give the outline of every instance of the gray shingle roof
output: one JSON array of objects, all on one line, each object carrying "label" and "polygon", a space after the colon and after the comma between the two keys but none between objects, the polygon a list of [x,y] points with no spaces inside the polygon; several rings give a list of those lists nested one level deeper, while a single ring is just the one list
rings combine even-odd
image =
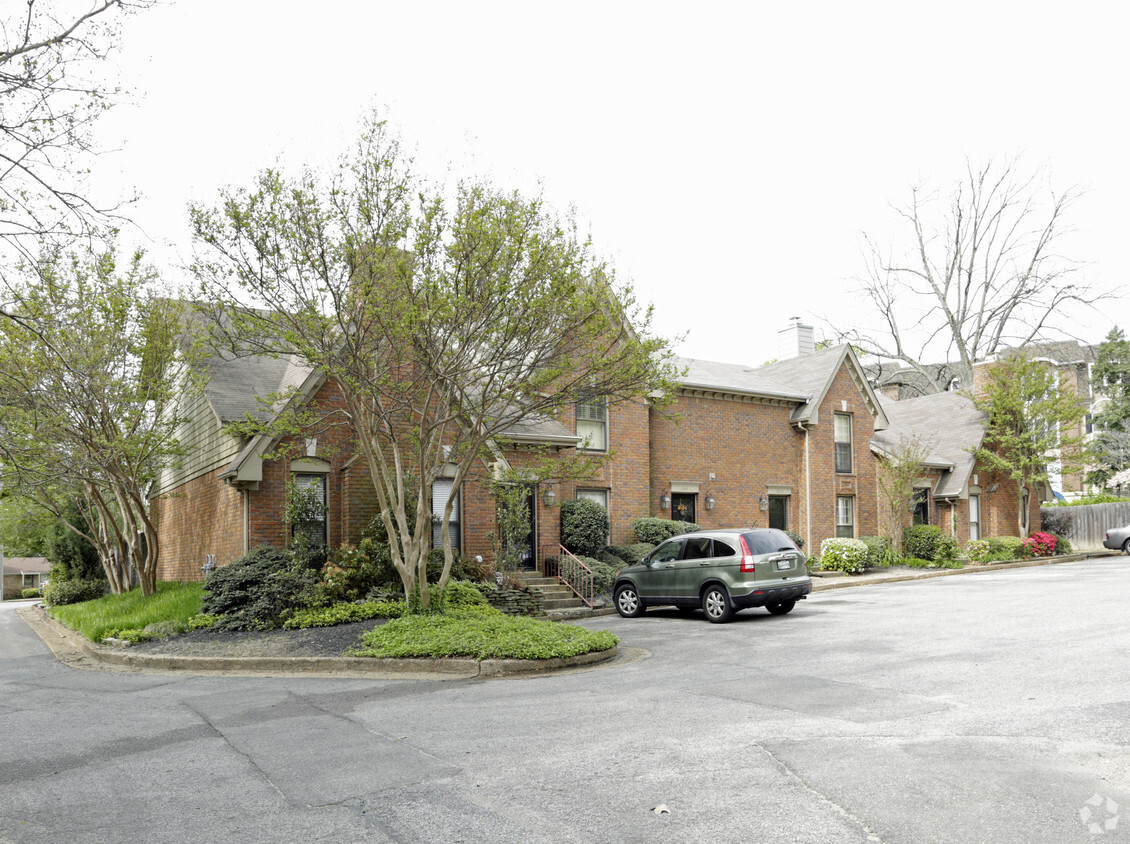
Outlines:
[{"label": "gray shingle roof", "polygon": [[871,440],[872,446],[882,452],[890,453],[916,441],[928,450],[927,464],[934,467],[953,467],[943,473],[934,491],[936,497],[958,497],[966,485],[974,465],[974,457],[970,450],[980,446],[985,430],[984,415],[976,409],[969,398],[957,392],[946,392],[898,401],[879,397],[890,424],[886,430],[876,433]]},{"label": "gray shingle roof", "polygon": [[259,421],[267,421],[272,414],[260,406],[258,399],[299,388],[313,370],[294,355],[276,358],[259,355],[249,355],[236,357],[215,355],[206,362],[208,380],[204,390],[222,423],[243,420],[248,413]]},{"label": "gray shingle roof", "polygon": [[[838,370],[852,356],[848,346],[837,346],[757,367],[681,358],[675,363],[686,368],[686,372],[679,380],[680,385],[687,388],[731,392],[794,401],[798,404],[792,415],[793,422],[808,420],[818,407]],[[880,404],[876,403],[873,409],[879,417],[876,421],[878,428],[885,425]],[[871,394],[870,387],[863,386],[865,393]],[[867,383],[860,368],[861,381]]]}]

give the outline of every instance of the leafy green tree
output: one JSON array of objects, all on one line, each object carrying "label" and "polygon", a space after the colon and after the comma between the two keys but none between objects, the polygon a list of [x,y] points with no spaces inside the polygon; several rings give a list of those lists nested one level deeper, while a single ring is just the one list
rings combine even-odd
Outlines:
[{"label": "leafy green tree", "polygon": [[[988,422],[982,446],[973,452],[979,462],[997,476],[1008,478],[1015,484],[1018,502],[1025,501],[1025,490],[1049,481],[1049,465],[1055,463],[1065,472],[1076,470],[1081,460],[1082,438],[1066,433],[1076,430],[1085,410],[1076,392],[1062,385],[1055,369],[1022,353],[1008,356],[991,366],[982,392],[972,397],[975,406],[986,415]],[[1028,508],[1019,505],[1017,526],[1020,537],[1029,534]]]},{"label": "leafy green tree", "polygon": [[892,544],[902,536],[903,529],[910,521],[910,515],[914,508],[915,482],[923,475],[925,462],[929,454],[929,446],[917,439],[910,439],[885,450],[879,457],[876,476],[880,505]]},{"label": "leafy green tree", "polygon": [[1095,436],[1088,446],[1088,455],[1092,467],[1087,476],[1089,483],[1102,485],[1114,475],[1130,466],[1130,343],[1120,328],[1113,328],[1096,350],[1096,360],[1092,369],[1092,391],[1106,398],[1101,411],[1094,418]]},{"label": "leafy green tree", "polygon": [[[456,489],[486,465],[504,468],[506,433],[538,420],[558,418],[576,401],[606,400],[612,406],[670,387],[674,369],[668,343],[650,334],[650,310],[638,308],[630,287],[617,281],[570,220],[562,220],[533,199],[479,182],[460,183],[450,198],[420,183],[384,122],[372,118],[334,175],[324,179],[309,171],[290,177],[268,169],[247,189],[227,190],[216,207],[195,207],[191,212],[198,255],[194,268],[222,339],[241,353],[295,355],[339,385],[346,412],[338,422],[350,426],[370,472],[396,567],[409,600],[418,593],[423,609],[430,606],[426,567],[431,535],[430,489],[443,472]],[[453,558],[448,532],[442,531],[445,563],[438,585],[448,581]],[[284,413],[273,424],[276,431],[287,430]],[[447,524],[454,501],[450,499],[440,521]]]},{"label": "leafy green tree", "polygon": [[155,278],[138,253],[121,266],[113,248],[102,252],[74,255],[53,253],[25,270],[19,285],[11,288],[16,295],[15,319],[0,321],[0,425],[5,435],[0,442],[0,488],[39,504],[96,548],[112,592],[127,591],[135,574],[145,594],[155,591],[159,540],[148,510],[147,489],[159,471],[177,456],[175,399],[180,376],[178,366],[191,352],[182,342],[183,318],[174,302],[151,291]]}]

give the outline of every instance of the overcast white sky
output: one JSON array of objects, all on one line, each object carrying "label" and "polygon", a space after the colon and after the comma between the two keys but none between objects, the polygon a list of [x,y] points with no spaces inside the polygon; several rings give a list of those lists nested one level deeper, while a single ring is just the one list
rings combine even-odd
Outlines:
[{"label": "overcast white sky", "polygon": [[[390,121],[417,153],[418,167],[437,180],[474,172],[506,187],[543,188],[552,205],[576,208],[598,247],[655,307],[656,328],[665,335],[686,334],[682,355],[756,365],[777,355],[777,331],[796,315],[817,326],[859,314],[852,278],[864,272],[861,231],[896,243],[900,230],[889,206],[905,202],[910,184],[925,180],[944,189],[971,159],[1021,155],[1026,169],[1046,168],[1050,188],[1085,187],[1069,218],[1076,231],[1061,247],[1095,283],[1110,287],[1130,282],[1127,250],[1130,156],[1127,152],[1127,10],[1115,3],[660,3],[400,2],[179,0],[127,20],[117,64],[137,103],[114,109],[98,127],[102,143],[122,150],[97,162],[100,183],[136,186],[145,196],[131,213],[152,240],[152,256],[166,268],[189,257],[188,201],[213,202],[221,185],[244,185],[265,165],[330,165],[354,136],[362,116],[373,106],[387,107]],[[1130,328],[1130,292],[1068,326],[1074,334],[1098,343],[1114,323]]]}]

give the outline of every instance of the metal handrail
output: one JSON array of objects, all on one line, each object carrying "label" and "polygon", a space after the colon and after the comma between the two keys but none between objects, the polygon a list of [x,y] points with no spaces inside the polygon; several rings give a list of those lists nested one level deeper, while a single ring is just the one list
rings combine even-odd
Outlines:
[{"label": "metal handrail", "polygon": [[557,562],[557,576],[560,582],[576,594],[579,599],[591,609],[594,605],[594,572],[564,547],[559,545],[560,555]]}]

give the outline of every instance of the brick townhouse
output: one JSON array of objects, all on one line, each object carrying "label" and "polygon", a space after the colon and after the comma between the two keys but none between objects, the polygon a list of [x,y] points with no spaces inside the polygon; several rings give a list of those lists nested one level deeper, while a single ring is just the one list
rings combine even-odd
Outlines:
[{"label": "brick townhouse", "polygon": [[[979,442],[984,423],[962,406],[932,407],[931,401],[954,403],[957,393],[899,403],[879,399],[850,346],[814,350],[811,328],[796,324],[782,332],[782,360],[759,367],[687,359],[672,404],[653,406],[643,400],[613,407],[599,402],[573,407],[560,419],[525,423],[498,439],[501,460],[520,470],[542,453],[568,455],[581,446],[598,468],[585,480],[530,482],[527,500],[531,514],[527,566],[535,567],[558,547],[560,503],[580,496],[598,501],[610,511],[612,543],[631,543],[631,520],[647,514],[693,522],[707,528],[727,526],[779,527],[800,533],[812,553],[826,537],[874,535],[881,531],[876,461],[905,438],[941,433],[920,485],[930,491],[918,515],[963,540],[977,533],[1015,533],[1015,495],[1006,485],[979,476],[965,449]],[[289,538],[283,515],[287,478],[317,493],[327,506],[322,532],[330,546],[357,542],[377,509],[367,465],[357,454],[350,428],[340,421],[341,397],[334,383],[292,359],[250,358],[209,360],[204,388],[182,397],[184,461],[163,473],[153,497],[161,544],[161,579],[198,579],[206,560],[222,566],[258,544],[285,546]],[[448,530],[461,553],[494,558],[496,507],[484,484],[493,467],[485,465],[457,491],[441,478],[432,490],[433,512],[441,514],[448,495],[459,495]],[[265,414],[255,397],[297,388],[300,401],[332,422],[281,443],[264,436],[242,438],[228,431],[227,423]]]},{"label": "brick townhouse", "polygon": [[[985,419],[967,396],[957,392],[943,392],[897,401],[885,398],[880,399],[890,425],[873,436],[871,447],[879,462],[907,448],[914,448],[924,455],[921,475],[915,482],[915,494],[908,510],[897,524],[890,524],[890,517],[881,503],[880,534],[899,537],[904,527],[912,523],[937,525],[945,535],[953,536],[962,544],[985,537],[1016,535],[1018,505],[1016,484],[1011,479],[998,477],[978,464],[973,453],[982,443],[985,432]],[[1027,492],[1030,525],[1039,526],[1039,501],[1050,496],[1043,490],[1030,488]]]}]

